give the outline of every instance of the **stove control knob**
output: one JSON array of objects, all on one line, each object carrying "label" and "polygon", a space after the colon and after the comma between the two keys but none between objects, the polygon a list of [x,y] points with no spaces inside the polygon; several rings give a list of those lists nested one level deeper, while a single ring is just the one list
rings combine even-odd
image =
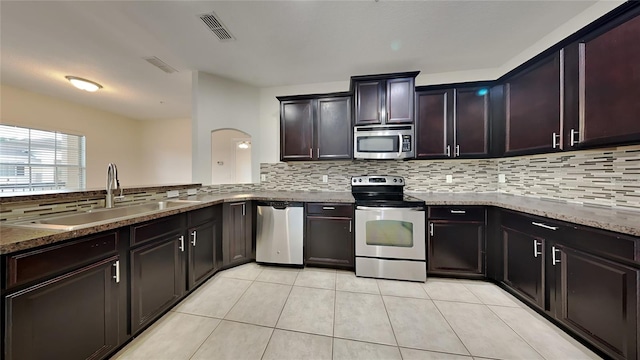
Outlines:
[{"label": "stove control knob", "polygon": [[360,179],[357,181],[362,182],[362,179]]},{"label": "stove control knob", "polygon": [[401,184],[403,180],[401,179],[399,179],[399,181]]},{"label": "stove control knob", "polygon": [[399,180],[397,179],[392,180],[395,182],[396,182]]}]

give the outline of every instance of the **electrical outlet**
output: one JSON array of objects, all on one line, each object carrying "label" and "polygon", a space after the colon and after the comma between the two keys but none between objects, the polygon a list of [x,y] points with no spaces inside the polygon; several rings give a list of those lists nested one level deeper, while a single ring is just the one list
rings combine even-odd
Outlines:
[{"label": "electrical outlet", "polygon": [[452,175],[446,175],[446,183],[451,183],[453,182],[453,178]]},{"label": "electrical outlet", "polygon": [[328,181],[328,175],[323,175],[322,178],[323,183],[327,183]]},{"label": "electrical outlet", "polygon": [[505,174],[499,174],[498,177],[498,182],[500,183],[504,183],[506,182],[506,178]]},{"label": "electrical outlet", "polygon": [[266,181],[266,174],[261,174],[260,178],[262,182],[263,181]]}]

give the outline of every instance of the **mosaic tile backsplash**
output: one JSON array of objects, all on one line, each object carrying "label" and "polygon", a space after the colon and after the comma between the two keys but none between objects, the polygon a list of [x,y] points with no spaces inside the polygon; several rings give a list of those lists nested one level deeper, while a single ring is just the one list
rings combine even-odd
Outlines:
[{"label": "mosaic tile backsplash", "polygon": [[[399,175],[406,178],[406,191],[415,192],[497,192],[541,198],[549,198],[590,205],[615,206],[640,209],[640,146],[629,146],[620,148],[590,150],[486,160],[367,161],[363,160],[324,162],[261,163],[261,174],[267,178],[260,184],[263,190],[281,190],[350,191],[350,177],[368,174]],[[499,183],[497,174],[504,174],[507,182]],[[452,175],[452,183],[446,183],[446,175]],[[322,175],[328,175],[328,183],[322,181]]]},{"label": "mosaic tile backsplash", "polygon": [[[356,160],[352,161],[314,162],[291,162],[287,163],[261,164],[261,175],[266,176],[266,180],[261,183],[263,190],[314,191],[351,191],[350,182],[352,176],[369,175],[385,175],[404,176],[406,183],[405,191],[416,192],[493,192],[497,191],[497,176],[495,160],[445,160],[437,161]],[[452,175],[452,183],[446,183],[446,175]],[[328,182],[323,182],[322,175],[328,175]]]},{"label": "mosaic tile backsplash", "polygon": [[506,182],[498,185],[498,192],[503,193],[544,198],[551,198],[592,205],[628,207],[640,209],[640,146],[629,146],[616,148],[558,153],[532,156],[497,159],[498,173],[505,174]]}]

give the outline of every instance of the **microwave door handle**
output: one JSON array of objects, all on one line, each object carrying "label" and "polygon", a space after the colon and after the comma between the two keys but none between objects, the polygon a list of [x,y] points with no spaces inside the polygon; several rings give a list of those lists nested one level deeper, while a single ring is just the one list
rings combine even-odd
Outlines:
[{"label": "microwave door handle", "polygon": [[402,134],[398,134],[399,138],[399,144],[398,157],[400,157],[402,156],[403,148],[403,138]]}]

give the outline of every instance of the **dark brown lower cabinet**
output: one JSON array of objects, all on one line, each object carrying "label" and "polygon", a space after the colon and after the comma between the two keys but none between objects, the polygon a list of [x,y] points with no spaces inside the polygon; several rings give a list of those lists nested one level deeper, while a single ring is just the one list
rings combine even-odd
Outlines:
[{"label": "dark brown lower cabinet", "polygon": [[130,251],[131,277],[131,317],[132,335],[161,315],[166,310],[176,303],[185,292],[184,253],[187,240],[183,235],[170,234],[147,243]]},{"label": "dark brown lower cabinet", "polygon": [[[197,210],[188,214],[189,222],[188,236],[189,240],[188,263],[188,290],[192,289],[209,278],[222,264],[220,258],[222,255],[222,229],[221,206],[213,206],[208,208]],[[205,222],[197,225],[198,220]]]},{"label": "dark brown lower cabinet", "polygon": [[638,294],[639,270],[629,267],[561,245],[555,245],[556,293],[557,307],[556,318],[581,336],[587,338],[604,352],[617,359],[638,359]]},{"label": "dark brown lower cabinet", "polygon": [[306,208],[307,212],[305,228],[305,238],[304,259],[305,265],[313,265],[334,267],[351,269],[355,266],[353,228],[353,206],[349,204],[315,203],[309,203]]},{"label": "dark brown lower cabinet", "polygon": [[224,220],[223,235],[223,265],[226,266],[232,264],[243,263],[255,258],[255,245],[252,227],[253,225],[253,210],[251,201],[244,201],[240,202],[226,203],[223,206],[223,216]]},{"label": "dark brown lower cabinet", "polygon": [[428,273],[432,275],[467,274],[484,274],[484,224],[471,222],[457,221],[429,221],[428,250]]},{"label": "dark brown lower cabinet", "polygon": [[545,243],[544,239],[504,226],[502,228],[503,254],[503,278],[504,282],[535,305],[543,309],[545,305],[544,299],[544,293],[545,289],[544,284],[545,279],[544,272],[544,249]]},{"label": "dark brown lower cabinet", "polygon": [[114,256],[28,288],[5,297],[6,324],[5,333],[6,340],[5,359],[102,359],[118,346],[118,321],[119,307],[118,296],[120,288],[116,278],[116,264],[118,257]]}]

